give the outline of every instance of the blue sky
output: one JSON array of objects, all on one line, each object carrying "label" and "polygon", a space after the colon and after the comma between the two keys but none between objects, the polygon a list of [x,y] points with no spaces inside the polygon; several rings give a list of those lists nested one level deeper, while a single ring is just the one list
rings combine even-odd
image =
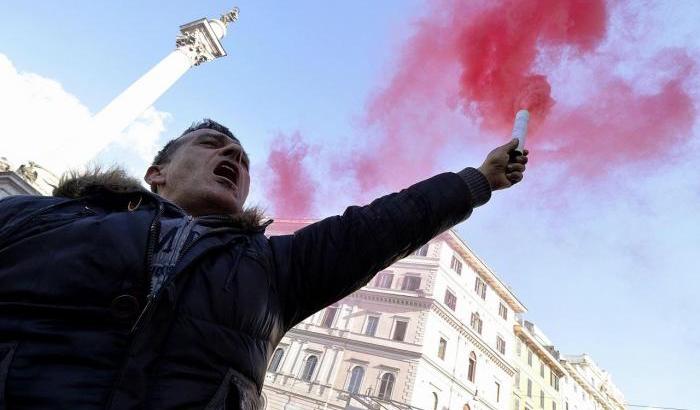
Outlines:
[{"label": "blue sky", "polygon": [[[592,186],[562,184],[551,178],[552,167],[533,165],[527,180],[548,181],[535,190],[522,186],[500,193],[457,229],[473,249],[510,285],[529,310],[529,315],[565,353],[588,353],[611,374],[629,402],[698,409],[696,393],[700,372],[700,333],[695,318],[700,309],[700,276],[695,257],[700,247],[699,185],[694,153],[700,148],[697,123],[689,143],[678,147],[672,157],[652,160],[646,170],[619,168],[604,181]],[[369,98],[387,81],[401,45],[412,32],[412,22],[426,11],[426,2],[416,0],[333,3],[314,1],[288,3],[244,0],[237,2],[242,16],[223,43],[230,55],[191,70],[155,104],[155,108],[119,140],[98,154],[99,161],[124,163],[134,174],[140,173],[155,148],[197,119],[208,116],[229,125],[241,137],[252,157],[255,169],[262,169],[271,139],[278,133],[300,132],[313,144],[323,147],[352,146],[365,138],[356,125]],[[7,126],[0,146],[12,154],[10,160],[50,158],[40,147],[70,142],[71,125],[96,112],[173,49],[178,26],[204,16],[215,17],[232,5],[226,2],[125,2],[76,1],[64,2],[0,2],[0,87],[0,119]],[[643,23],[643,47],[670,46],[688,48],[697,61],[700,8],[694,0],[668,3],[646,2],[635,11]],[[455,169],[477,163],[487,151],[484,145],[445,154],[438,168]],[[264,204],[268,203],[257,184],[251,200]],[[319,210],[319,217],[341,209],[335,203]],[[78,146],[74,157],[83,159]]]}]

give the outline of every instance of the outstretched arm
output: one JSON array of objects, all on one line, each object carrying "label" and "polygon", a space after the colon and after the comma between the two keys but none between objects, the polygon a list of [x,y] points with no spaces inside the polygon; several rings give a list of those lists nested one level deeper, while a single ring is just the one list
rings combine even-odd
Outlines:
[{"label": "outstretched arm", "polygon": [[457,173],[443,173],[421,182],[399,192],[382,197],[365,206],[348,208],[342,215],[328,218],[308,226],[291,235],[270,238],[276,262],[282,302],[286,314],[285,321],[288,328],[320,309],[342,298],[363,286],[380,270],[411,253],[437,235],[467,218],[474,208],[488,201],[492,190],[506,188],[520,181],[527,161],[527,153],[509,163],[508,152],[514,148],[511,142],[492,151],[479,169],[467,168]]}]

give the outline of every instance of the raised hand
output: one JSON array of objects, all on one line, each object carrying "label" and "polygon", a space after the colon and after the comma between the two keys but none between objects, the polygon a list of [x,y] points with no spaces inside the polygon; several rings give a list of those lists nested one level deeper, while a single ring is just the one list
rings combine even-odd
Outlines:
[{"label": "raised hand", "polygon": [[529,151],[525,149],[521,156],[517,153],[513,155],[515,149],[518,145],[518,140],[514,138],[509,142],[492,150],[487,156],[483,163],[478,169],[488,180],[492,190],[498,190],[508,188],[522,180],[528,158]]}]

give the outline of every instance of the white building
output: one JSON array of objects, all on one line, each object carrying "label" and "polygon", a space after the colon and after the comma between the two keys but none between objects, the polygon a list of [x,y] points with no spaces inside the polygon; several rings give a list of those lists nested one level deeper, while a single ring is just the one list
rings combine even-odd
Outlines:
[{"label": "white building", "polygon": [[[525,312],[525,308],[514,295],[452,230],[440,235],[413,255],[398,262],[378,274],[369,285],[303,321],[285,336],[272,358],[263,391],[267,409],[310,409],[375,408],[379,402],[386,408],[405,409],[511,409],[512,382],[515,371],[513,350],[515,315]],[[289,233],[311,221],[278,221],[270,227],[269,234]]]},{"label": "white building", "polygon": [[37,164],[31,161],[26,164],[21,165],[15,169],[6,158],[0,156],[0,198],[12,195],[28,194],[29,195],[50,195],[53,189],[58,183],[58,178],[49,171]]},{"label": "white building", "polygon": [[562,393],[568,410],[625,410],[625,400],[623,394],[613,383],[610,374],[601,368],[586,354],[579,355],[564,355],[561,361],[569,376],[563,386]]}]

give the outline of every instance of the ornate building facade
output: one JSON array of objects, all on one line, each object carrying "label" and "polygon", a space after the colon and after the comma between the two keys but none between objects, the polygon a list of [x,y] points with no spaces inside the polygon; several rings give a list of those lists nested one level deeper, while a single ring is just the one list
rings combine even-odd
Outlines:
[{"label": "ornate building facade", "polygon": [[517,369],[514,381],[513,410],[529,410],[536,409],[559,410],[565,409],[562,403],[561,385],[562,381],[567,375],[566,371],[559,361],[559,352],[554,349],[553,345],[535,325],[527,321],[521,321],[514,326],[514,333],[516,337],[516,345]]},{"label": "ornate building facade", "polygon": [[563,392],[563,398],[569,410],[622,410],[626,408],[623,394],[612,381],[611,375],[596,364],[588,354],[579,355],[565,355],[561,361],[569,376],[566,381]]},{"label": "ornate building facade", "polygon": [[[525,308],[508,288],[468,247],[452,230],[440,235],[418,251],[381,272],[366,286],[346,298],[306,319],[287,334],[275,352],[269,365],[264,394],[267,409],[489,409],[511,409],[512,381],[516,371],[513,328],[518,314],[525,312]],[[272,225],[269,234],[293,232],[311,221],[279,221]]]},{"label": "ornate building facade", "polygon": [[537,409],[554,410],[625,410],[625,400],[621,392],[613,383],[610,375],[596,365],[588,355],[562,356],[555,348],[553,344],[539,328],[529,321],[521,321],[515,325],[514,330],[517,339],[516,343],[517,369],[514,381],[513,410],[533,410]]}]

